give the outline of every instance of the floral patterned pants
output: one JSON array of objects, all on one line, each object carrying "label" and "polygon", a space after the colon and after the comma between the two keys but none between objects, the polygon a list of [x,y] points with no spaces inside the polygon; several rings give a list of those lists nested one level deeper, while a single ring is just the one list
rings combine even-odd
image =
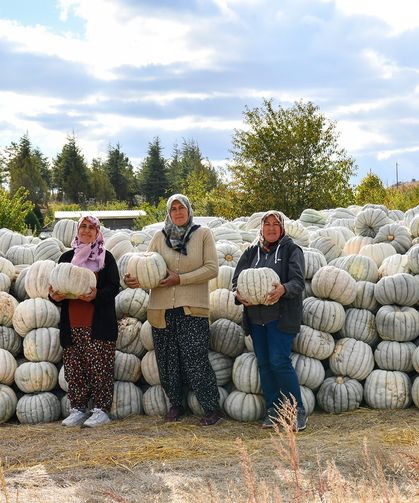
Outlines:
[{"label": "floral patterned pants", "polygon": [[208,318],[185,315],[182,307],[174,309],[166,310],[166,328],[160,329],[153,327],[152,331],[154,344],[161,383],[170,401],[172,406],[180,406],[183,402],[183,384],[189,385],[195,393],[200,404],[206,413],[219,409],[219,394],[214,371],[210,364],[208,355],[209,343],[209,327]]},{"label": "floral patterned pants", "polygon": [[91,338],[91,329],[86,327],[73,328],[71,332],[73,344],[63,350],[64,376],[68,384],[68,397],[72,408],[85,409],[88,405],[89,399],[92,399],[93,406],[107,411],[112,408],[115,353],[116,342],[99,340]]}]

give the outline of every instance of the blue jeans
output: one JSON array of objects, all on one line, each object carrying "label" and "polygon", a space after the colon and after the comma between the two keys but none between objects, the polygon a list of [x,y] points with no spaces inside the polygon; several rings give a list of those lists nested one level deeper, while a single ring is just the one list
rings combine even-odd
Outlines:
[{"label": "blue jeans", "polygon": [[297,402],[297,408],[303,408],[300,389],[297,375],[291,361],[291,355],[292,341],[296,334],[287,333],[282,331],[277,328],[277,321],[272,321],[264,325],[250,324],[250,330],[254,349],[258,363],[262,390],[264,394],[267,408],[273,407],[275,402],[278,405],[285,396],[293,403],[293,396]]}]

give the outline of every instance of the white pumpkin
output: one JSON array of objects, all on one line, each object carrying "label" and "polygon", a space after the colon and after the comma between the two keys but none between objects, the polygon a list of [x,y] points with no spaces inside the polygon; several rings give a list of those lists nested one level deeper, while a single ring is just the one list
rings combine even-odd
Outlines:
[{"label": "white pumpkin", "polygon": [[365,381],[364,388],[364,398],[368,405],[375,409],[399,409],[406,408],[411,404],[412,398],[412,392],[411,394],[412,385],[408,375],[403,372],[377,369],[372,371]]},{"label": "white pumpkin", "polygon": [[49,260],[41,260],[33,263],[29,268],[25,276],[25,290],[30,298],[41,298],[48,299],[49,288],[50,284],[50,277],[53,269],[57,266],[56,262]]},{"label": "white pumpkin", "polygon": [[238,276],[237,285],[237,289],[242,297],[250,304],[258,304],[269,305],[268,296],[275,288],[274,284],[280,284],[280,279],[277,273],[272,269],[268,267],[262,267],[260,268],[251,268],[242,270]]},{"label": "white pumpkin", "polygon": [[67,262],[56,265],[51,271],[49,278],[50,284],[54,291],[60,292],[70,298],[77,298],[82,295],[90,293],[92,289],[96,288],[97,281],[94,272],[86,268],[77,266]]},{"label": "white pumpkin", "polygon": [[16,408],[16,414],[21,424],[31,424],[46,423],[56,421],[60,417],[61,411],[61,405],[59,400],[52,392],[41,392],[43,393],[31,394],[25,394],[19,399]]},{"label": "white pumpkin", "polygon": [[132,255],[127,264],[127,273],[138,280],[141,288],[145,289],[149,289],[157,287],[162,279],[166,278],[167,272],[167,267],[164,259],[158,252],[144,252],[143,253]]}]

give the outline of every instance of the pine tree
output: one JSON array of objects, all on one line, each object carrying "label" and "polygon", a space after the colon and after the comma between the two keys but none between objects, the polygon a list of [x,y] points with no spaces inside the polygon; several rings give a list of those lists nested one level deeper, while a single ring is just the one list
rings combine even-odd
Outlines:
[{"label": "pine tree", "polygon": [[108,152],[108,156],[104,166],[105,171],[116,195],[116,198],[120,201],[128,201],[131,205],[134,197],[137,192],[137,185],[134,174],[132,165],[128,157],[121,151],[119,143],[115,148],[110,146]]},{"label": "pine tree", "polygon": [[141,170],[139,174],[139,184],[140,194],[143,196],[145,201],[155,206],[158,204],[160,198],[166,197],[168,186],[166,168],[166,162],[162,155],[159,137],[156,137],[153,142],[150,142],[147,156],[143,161]]}]

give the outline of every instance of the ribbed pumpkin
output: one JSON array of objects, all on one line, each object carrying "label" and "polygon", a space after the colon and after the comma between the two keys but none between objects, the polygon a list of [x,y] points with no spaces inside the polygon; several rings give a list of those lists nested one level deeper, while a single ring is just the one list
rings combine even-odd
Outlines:
[{"label": "ribbed pumpkin", "polygon": [[377,208],[368,208],[361,211],[356,215],[355,220],[355,234],[363,236],[368,236],[374,238],[382,226],[388,224],[390,220],[387,215],[386,212],[381,209]]},{"label": "ribbed pumpkin", "polygon": [[370,257],[358,255],[349,255],[341,257],[335,262],[330,264],[340,268],[346,271],[357,281],[368,281],[376,283],[378,279],[378,269],[376,263]]},{"label": "ribbed pumpkin", "polygon": [[327,217],[321,212],[314,209],[308,208],[303,210],[299,218],[299,222],[305,227],[315,226],[318,227],[324,227],[327,222]]},{"label": "ribbed pumpkin", "polygon": [[[416,244],[410,248],[406,255],[407,257],[407,266],[410,272],[415,275],[419,274],[419,244]],[[418,220],[419,222],[419,218],[418,216]]]},{"label": "ribbed pumpkin", "polygon": [[14,415],[16,410],[17,398],[15,393],[12,388],[6,385],[0,383],[0,424],[8,421]]},{"label": "ribbed pumpkin", "polygon": [[20,245],[15,245],[8,249],[5,257],[15,265],[26,264],[30,265],[34,263],[35,257],[35,252],[36,244],[24,244]]},{"label": "ribbed pumpkin", "polygon": [[141,376],[141,361],[138,357],[133,354],[126,353],[116,350],[115,353],[114,378],[117,381],[125,381],[134,383],[138,382]]},{"label": "ribbed pumpkin", "polygon": [[419,376],[418,376],[414,379],[411,391],[413,401],[416,407],[419,408]]},{"label": "ribbed pumpkin", "polygon": [[242,253],[241,249],[237,244],[227,241],[216,241],[216,249],[218,261],[218,266],[226,265],[232,267],[236,267]]},{"label": "ribbed pumpkin", "polygon": [[361,309],[367,309],[371,311],[375,311],[379,308],[379,304],[376,300],[374,293],[375,283],[367,281],[356,281],[356,295],[350,307]]},{"label": "ribbed pumpkin", "polygon": [[373,243],[373,238],[366,236],[354,236],[347,241],[344,246],[342,250],[342,256],[353,255],[358,254],[361,248],[365,246]]},{"label": "ribbed pumpkin", "polygon": [[308,246],[309,244],[310,237],[309,233],[305,227],[298,221],[288,220],[284,222],[285,231],[288,236],[292,238],[294,242],[300,246]]},{"label": "ribbed pumpkin", "polygon": [[322,267],[327,265],[326,259],[322,253],[316,249],[304,249],[303,251],[305,262],[305,279],[311,279],[318,270]]},{"label": "ribbed pumpkin", "polygon": [[6,292],[8,293],[10,289],[11,285],[11,280],[7,274],[0,272],[0,291]]},{"label": "ribbed pumpkin", "polygon": [[217,385],[222,386],[230,382],[231,380],[232,372],[233,360],[227,356],[221,353],[210,350],[208,354],[210,363],[214,371],[216,377]]},{"label": "ribbed pumpkin", "polygon": [[17,367],[17,363],[15,357],[8,351],[4,349],[0,349],[0,384],[10,385],[13,383],[14,379],[15,372]]},{"label": "ribbed pumpkin", "polygon": [[323,360],[329,357],[333,351],[335,343],[331,334],[317,330],[305,325],[301,325],[299,332],[293,340],[292,349],[296,352],[319,360]]},{"label": "ribbed pumpkin", "polygon": [[16,407],[16,414],[21,424],[31,424],[46,423],[56,421],[60,417],[61,411],[61,407],[59,399],[52,392],[42,392],[44,393],[30,394],[24,394],[19,400]]},{"label": "ribbed pumpkin", "polygon": [[381,338],[385,340],[393,340],[401,342],[406,342],[415,340],[419,332],[419,312],[413,307],[391,305],[381,306],[376,315],[376,328]]},{"label": "ribbed pumpkin", "polygon": [[350,338],[344,338],[337,341],[335,347],[334,351],[329,358],[329,362],[330,368],[335,375],[341,375],[350,377],[354,379],[361,380],[365,379],[372,371],[374,367],[374,357],[371,347],[367,344],[358,340]]},{"label": "ribbed pumpkin", "polygon": [[142,414],[143,411],[142,406],[142,400],[143,394],[140,388],[131,382],[116,381],[114,384],[113,399],[110,414],[111,419],[122,419],[129,416]]},{"label": "ribbed pumpkin", "polygon": [[[53,268],[50,274],[49,279],[51,285],[54,291],[57,291],[65,295],[70,298],[77,298],[82,295],[90,293],[92,289],[96,287],[97,281],[94,272],[86,268],[76,266],[70,263],[60,263]],[[26,282],[26,290],[28,286]]]},{"label": "ribbed pumpkin", "polygon": [[412,355],[412,364],[416,372],[419,373],[419,345],[415,350]]},{"label": "ribbed pumpkin", "polygon": [[262,393],[261,389],[259,373],[257,360],[255,354],[250,352],[248,353],[244,353],[237,357],[234,362],[232,372],[232,380],[237,390],[247,393],[253,393],[260,394]]},{"label": "ribbed pumpkin", "polygon": [[[188,406],[194,415],[200,416],[204,415],[204,411],[197,398],[195,393],[191,390],[189,390],[187,396],[187,402]],[[219,399],[219,405],[221,410],[223,410],[223,406],[226,399],[228,395],[228,393],[226,389],[218,385]]]},{"label": "ribbed pumpkin", "polygon": [[379,336],[376,328],[375,317],[373,313],[365,309],[350,308],[346,312],[345,322],[338,335],[344,338],[353,338],[364,342],[370,345],[374,345],[379,340]]},{"label": "ribbed pumpkin", "polygon": [[300,385],[305,386],[313,390],[317,389],[323,381],[325,377],[325,370],[320,360],[297,353],[292,353],[291,358],[292,364],[295,369],[298,379]]},{"label": "ribbed pumpkin", "polygon": [[117,318],[120,319],[124,317],[134,317],[143,322],[146,320],[149,294],[140,288],[133,289],[129,288],[118,293],[115,300]]},{"label": "ribbed pumpkin", "polygon": [[333,376],[325,379],[321,385],[317,394],[317,402],[322,409],[329,413],[341,413],[357,409],[362,401],[363,397],[363,388],[360,382],[355,379],[343,376]]},{"label": "ribbed pumpkin", "polygon": [[58,372],[57,368],[53,363],[47,362],[25,362],[18,366],[15,372],[15,382],[19,389],[25,393],[34,393],[54,390],[58,380]]},{"label": "ribbed pumpkin", "polygon": [[144,393],[143,398],[143,405],[144,413],[149,416],[162,416],[166,415],[170,407],[170,402],[162,386],[160,385],[153,385],[148,388]]},{"label": "ribbed pumpkin", "polygon": [[140,338],[142,343],[144,347],[147,351],[150,351],[154,349],[154,344],[152,332],[152,328],[151,324],[147,321],[145,321],[142,325],[140,332]]},{"label": "ribbed pumpkin", "polygon": [[217,289],[223,288],[230,290],[232,289],[232,280],[234,272],[234,268],[226,265],[219,266],[219,268],[217,277],[210,280],[209,284],[209,288],[211,292]]},{"label": "ribbed pumpkin", "polygon": [[229,416],[238,421],[248,422],[251,421],[256,421],[262,417],[265,411],[265,401],[262,395],[242,392],[237,390],[235,390],[228,395],[224,403],[224,409]]},{"label": "ribbed pumpkin", "polygon": [[13,296],[6,292],[0,292],[0,326],[11,327],[13,323],[13,318],[15,311],[19,304],[17,300]]},{"label": "ribbed pumpkin", "polygon": [[213,322],[221,318],[228,319],[236,323],[240,324],[242,320],[243,306],[235,304],[235,298],[232,291],[225,289],[217,289],[210,293],[210,320]]},{"label": "ribbed pumpkin", "polygon": [[333,266],[328,265],[321,268],[315,273],[312,279],[311,286],[314,296],[321,298],[339,302],[343,305],[348,305],[353,302],[356,296],[356,282],[348,272]]},{"label": "ribbed pumpkin", "polygon": [[314,248],[318,250],[323,254],[325,258],[327,263],[341,256],[342,251],[342,247],[337,244],[333,238],[326,236],[318,236],[310,242],[310,248]]},{"label": "ribbed pumpkin", "polygon": [[34,257],[35,261],[46,260],[52,260],[56,263],[62,254],[65,249],[64,245],[58,240],[54,238],[47,238],[36,245]]},{"label": "ribbed pumpkin", "polygon": [[309,388],[305,386],[300,386],[301,398],[302,398],[303,406],[307,415],[311,415],[313,412],[315,408],[316,402],[316,398],[313,391]]},{"label": "ribbed pumpkin", "polygon": [[0,348],[8,351],[15,357],[20,354],[22,347],[22,339],[12,327],[0,326]]},{"label": "ribbed pumpkin", "polygon": [[414,306],[419,300],[419,282],[411,275],[404,273],[400,273],[392,276],[388,276],[381,278],[375,286],[374,294],[378,302],[383,305],[395,304],[403,306]]},{"label": "ribbed pumpkin", "polygon": [[378,270],[379,279],[386,276],[391,276],[395,274],[402,273],[409,273],[408,259],[407,255],[396,254],[391,256],[384,259],[381,265]]},{"label": "ribbed pumpkin", "polygon": [[379,269],[384,259],[397,253],[394,247],[389,243],[383,242],[381,243],[375,243],[366,245],[361,248],[359,252],[359,255],[367,256],[373,259]]},{"label": "ribbed pumpkin", "polygon": [[385,370],[395,370],[405,372],[410,372],[414,370],[412,359],[413,354],[416,349],[416,345],[412,342],[382,341],[378,345],[374,352],[374,358],[379,368]]},{"label": "ribbed pumpkin", "polygon": [[238,277],[237,284],[237,289],[245,300],[251,304],[261,304],[268,305],[268,295],[275,289],[274,284],[280,284],[280,278],[274,270],[268,267],[262,267],[260,268],[251,268],[241,271]]},{"label": "ribbed pumpkin", "polygon": [[15,280],[12,284],[10,293],[19,301],[25,300],[29,297],[26,291],[25,286],[25,281],[26,275],[29,270],[29,266],[21,269],[17,276]]},{"label": "ribbed pumpkin", "polygon": [[36,328],[27,333],[23,340],[23,347],[24,355],[29,361],[36,362],[47,361],[53,363],[57,363],[61,362],[63,350],[60,344],[60,334],[58,328],[50,327]]},{"label": "ribbed pumpkin", "polygon": [[411,387],[412,389],[411,381],[406,373],[397,371],[390,371],[378,369],[372,371],[365,381],[364,388],[364,398],[368,405],[375,409],[399,409],[406,408],[411,404],[412,398]]},{"label": "ribbed pumpkin", "polygon": [[141,361],[141,371],[144,378],[147,383],[151,385],[155,385],[160,384],[160,379],[158,367],[155,352],[154,350],[147,352],[143,357]]},{"label": "ribbed pumpkin", "polygon": [[48,297],[50,281],[50,276],[53,269],[57,266],[56,262],[49,260],[42,260],[34,263],[30,266],[25,276],[25,289],[30,298],[42,298],[47,299]]},{"label": "ribbed pumpkin", "polygon": [[303,324],[324,332],[334,333],[341,329],[345,320],[345,312],[343,306],[339,303],[333,301],[318,299],[314,297],[309,297],[303,300]]},{"label": "ribbed pumpkin", "polygon": [[71,243],[77,232],[77,222],[73,220],[67,219],[61,219],[55,223],[52,232],[52,236],[57,239],[61,241],[65,247],[71,247]]},{"label": "ribbed pumpkin", "polygon": [[11,281],[14,279],[15,275],[15,267],[13,263],[5,258],[0,256],[0,272],[3,273],[8,276]]},{"label": "ribbed pumpkin", "polygon": [[242,353],[244,348],[244,332],[241,326],[236,323],[229,320],[220,318],[210,325],[210,348],[214,351],[225,354],[230,357],[234,358]]},{"label": "ribbed pumpkin", "polygon": [[4,229],[0,236],[0,253],[6,254],[9,248],[16,245],[21,245],[27,243],[27,238],[18,232],[14,232],[8,229]]},{"label": "ribbed pumpkin", "polygon": [[167,267],[164,259],[158,252],[144,252],[143,253],[132,255],[127,264],[127,273],[138,280],[141,288],[145,289],[149,289],[157,287],[160,281],[166,277],[167,273]]},{"label": "ribbed pumpkin", "polygon": [[412,240],[409,229],[407,227],[400,225],[396,223],[391,223],[380,227],[374,239],[374,243],[379,243],[383,242],[391,244],[395,249],[397,253],[404,254],[410,248],[412,244]]},{"label": "ribbed pumpkin", "polygon": [[47,299],[38,298],[34,299],[28,299],[20,303],[16,308],[13,315],[13,324],[14,328],[19,335],[24,336],[30,331],[37,328],[50,327],[58,327],[60,316],[57,306]]},{"label": "ribbed pumpkin", "polygon": [[64,364],[60,369],[59,371],[58,378],[58,383],[60,388],[67,393],[68,391],[68,384],[65,378],[64,368]]},{"label": "ribbed pumpkin", "polygon": [[144,354],[145,350],[140,335],[140,331],[142,327],[142,323],[137,318],[129,317],[124,317],[118,321],[118,337],[116,343],[116,349],[123,352],[133,354],[140,358]]}]

